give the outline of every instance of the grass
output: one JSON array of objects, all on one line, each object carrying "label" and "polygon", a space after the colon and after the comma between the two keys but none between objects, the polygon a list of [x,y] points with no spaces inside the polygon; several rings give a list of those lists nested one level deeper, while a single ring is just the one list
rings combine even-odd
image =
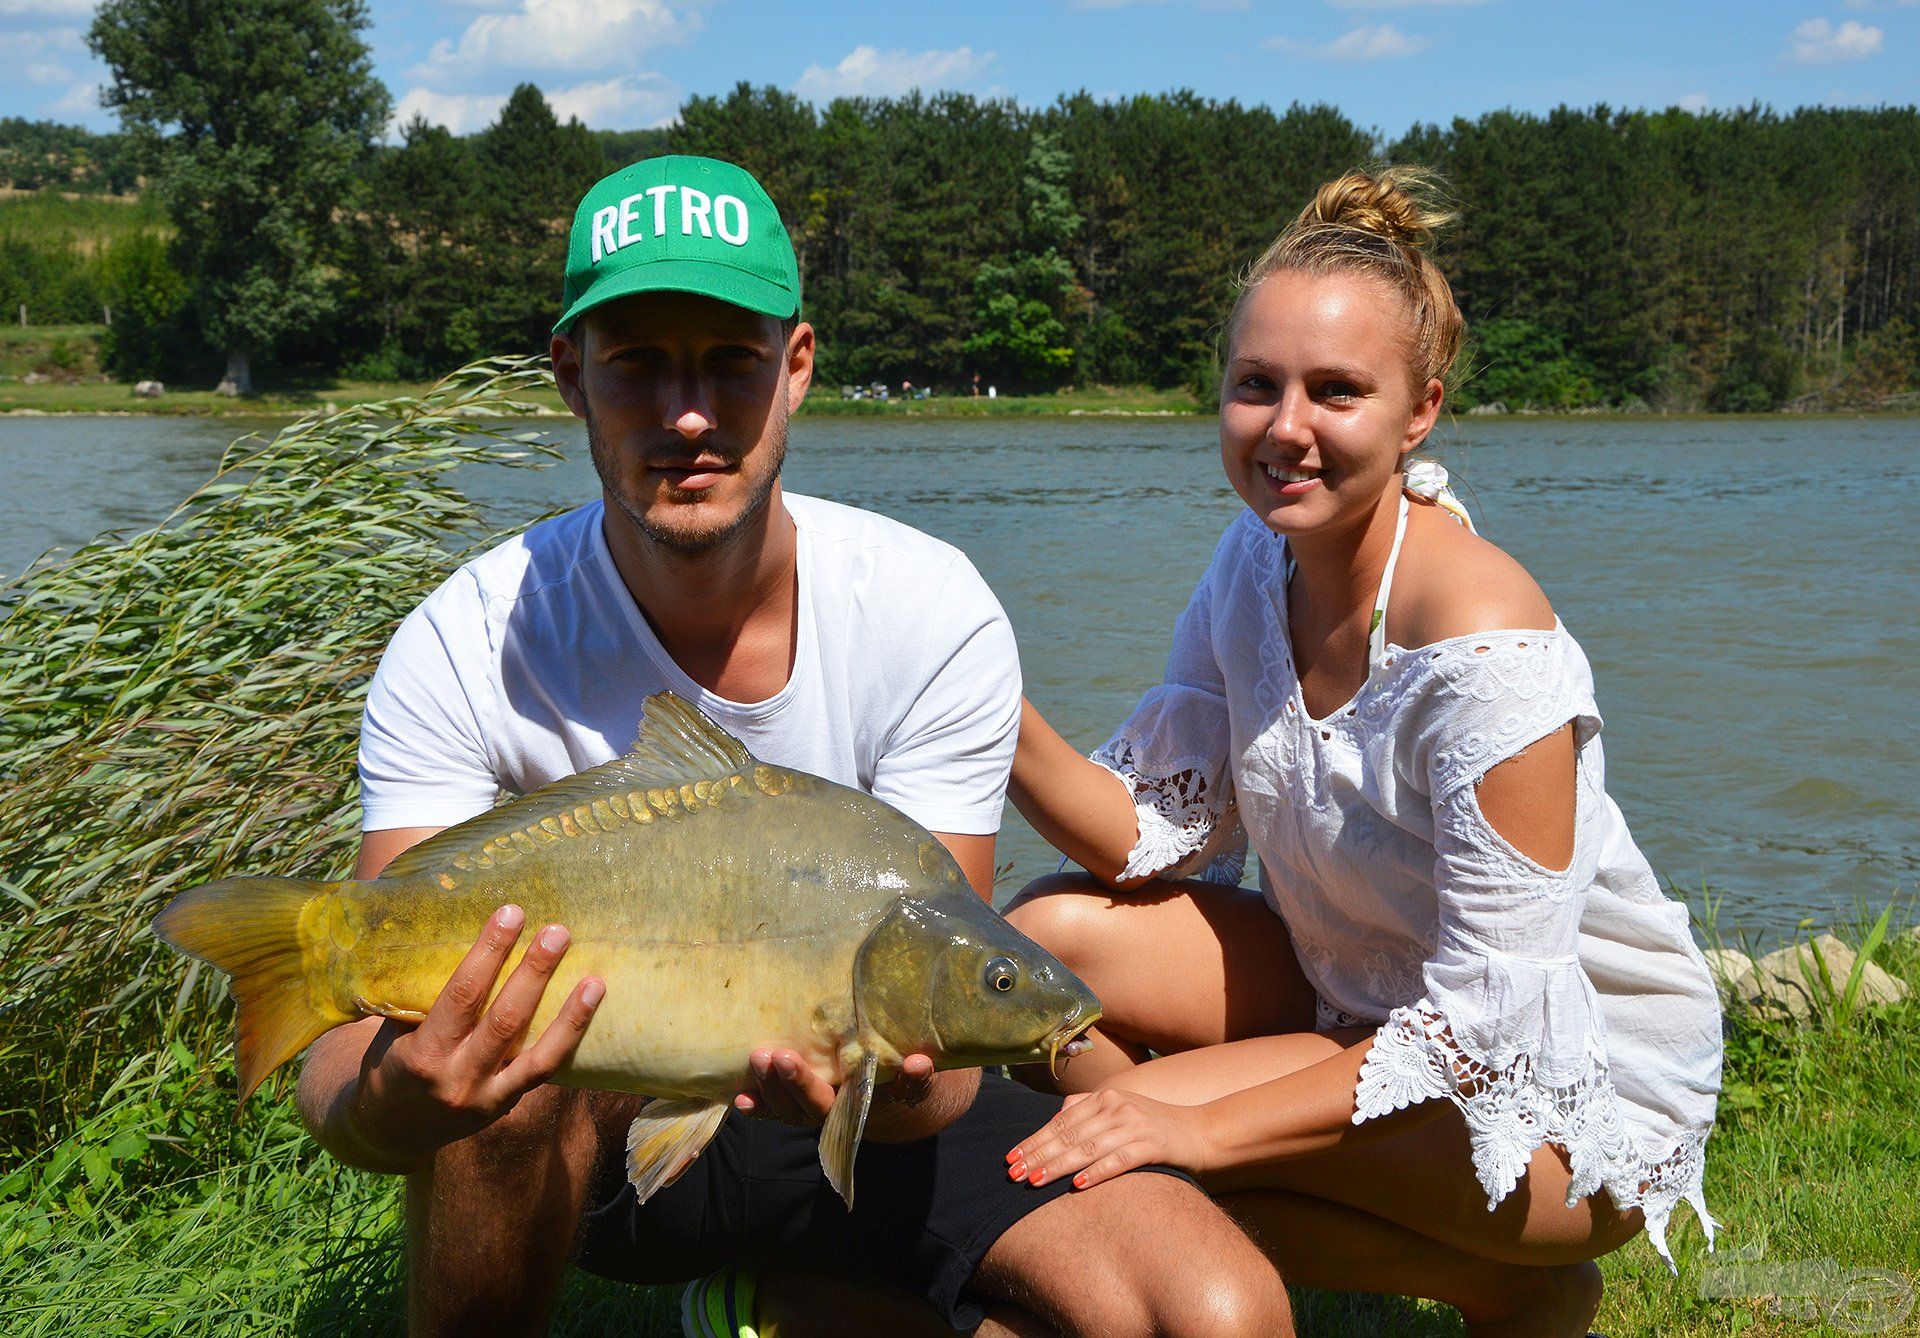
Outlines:
[{"label": "grass", "polygon": [[90,255],[128,232],[147,230],[171,232],[159,203],[147,195],[131,199],[105,196],[65,195],[50,189],[31,192],[7,192],[0,200],[0,239],[19,237],[42,244],[56,240]]},{"label": "grass", "polygon": [[[402,1328],[398,1183],[337,1166],[299,1132],[285,1089],[263,1092],[236,1121],[224,990],[153,941],[145,926],[175,888],[240,870],[336,876],[350,863],[357,813],[352,761],[362,692],[394,622],[484,535],[476,511],[446,478],[456,465],[538,463],[523,417],[544,383],[533,365],[474,368],[415,400],[376,401],[234,446],[217,477],[151,532],[104,538],[0,591],[0,895],[10,903],[0,918],[0,1265],[8,1333],[397,1333]],[[1920,940],[1890,921],[1876,937],[1869,916],[1841,933],[1917,989],[1906,1002],[1882,1011],[1835,1009],[1811,1025],[1739,1013],[1729,1019],[1725,1090],[1709,1160],[1707,1199],[1724,1226],[1715,1260],[1689,1217],[1679,1214],[1671,1237],[1682,1273],[1672,1278],[1642,1238],[1604,1261],[1609,1293],[1599,1324],[1609,1335],[1799,1335],[1842,1330],[1781,1312],[1766,1297],[1728,1296],[1730,1269],[1824,1260],[1920,1281],[1920,1118]],[[1392,1298],[1301,1294],[1303,1333],[1455,1335],[1450,1312]],[[571,1277],[558,1331],[673,1334],[672,1296]]]}]

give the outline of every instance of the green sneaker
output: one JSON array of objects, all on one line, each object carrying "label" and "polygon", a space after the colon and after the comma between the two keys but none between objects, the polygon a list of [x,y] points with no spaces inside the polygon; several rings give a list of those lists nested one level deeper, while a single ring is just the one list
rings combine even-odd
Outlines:
[{"label": "green sneaker", "polygon": [[682,1296],[682,1331],[686,1338],[760,1338],[755,1322],[754,1309],[756,1287],[754,1272],[730,1266],[688,1283]]}]

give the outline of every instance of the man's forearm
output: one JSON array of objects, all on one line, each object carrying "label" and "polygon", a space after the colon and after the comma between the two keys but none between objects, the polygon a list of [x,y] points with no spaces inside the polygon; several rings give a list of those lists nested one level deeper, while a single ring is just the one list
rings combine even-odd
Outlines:
[{"label": "man's forearm", "polygon": [[357,1111],[363,1060],[380,1026],[378,1019],[368,1019],[325,1034],[310,1049],[298,1083],[296,1101],[303,1120],[315,1140],[340,1161],[360,1169],[387,1174],[404,1174],[414,1169],[414,1161],[383,1148],[360,1127]]}]

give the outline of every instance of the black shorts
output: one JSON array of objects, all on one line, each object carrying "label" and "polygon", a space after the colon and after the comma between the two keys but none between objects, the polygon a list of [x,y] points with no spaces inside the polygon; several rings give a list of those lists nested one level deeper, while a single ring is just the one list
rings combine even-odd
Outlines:
[{"label": "black shorts", "polygon": [[905,1143],[864,1142],[856,1159],[854,1208],[850,1213],[826,1180],[819,1162],[817,1132],[730,1113],[703,1154],[679,1180],[638,1205],[619,1157],[603,1158],[581,1234],[579,1266],[604,1277],[640,1284],[688,1280],[732,1263],[887,1281],[926,1298],[952,1327],[968,1331],[980,1324],[984,1309],[967,1291],[974,1272],[991,1245],[1020,1218],[1071,1189],[1070,1177],[1037,1188],[1008,1178],[1004,1155],[1058,1112],[1061,1101],[989,1072],[969,1110],[932,1138]]}]

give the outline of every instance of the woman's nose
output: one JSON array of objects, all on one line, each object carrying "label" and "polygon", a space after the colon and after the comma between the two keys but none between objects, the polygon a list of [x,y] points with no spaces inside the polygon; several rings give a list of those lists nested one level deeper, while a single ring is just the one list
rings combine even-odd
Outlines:
[{"label": "woman's nose", "polygon": [[1268,438],[1276,444],[1291,446],[1310,444],[1311,436],[1308,427],[1310,404],[1303,388],[1289,387],[1283,391],[1274,408],[1268,431]]}]

